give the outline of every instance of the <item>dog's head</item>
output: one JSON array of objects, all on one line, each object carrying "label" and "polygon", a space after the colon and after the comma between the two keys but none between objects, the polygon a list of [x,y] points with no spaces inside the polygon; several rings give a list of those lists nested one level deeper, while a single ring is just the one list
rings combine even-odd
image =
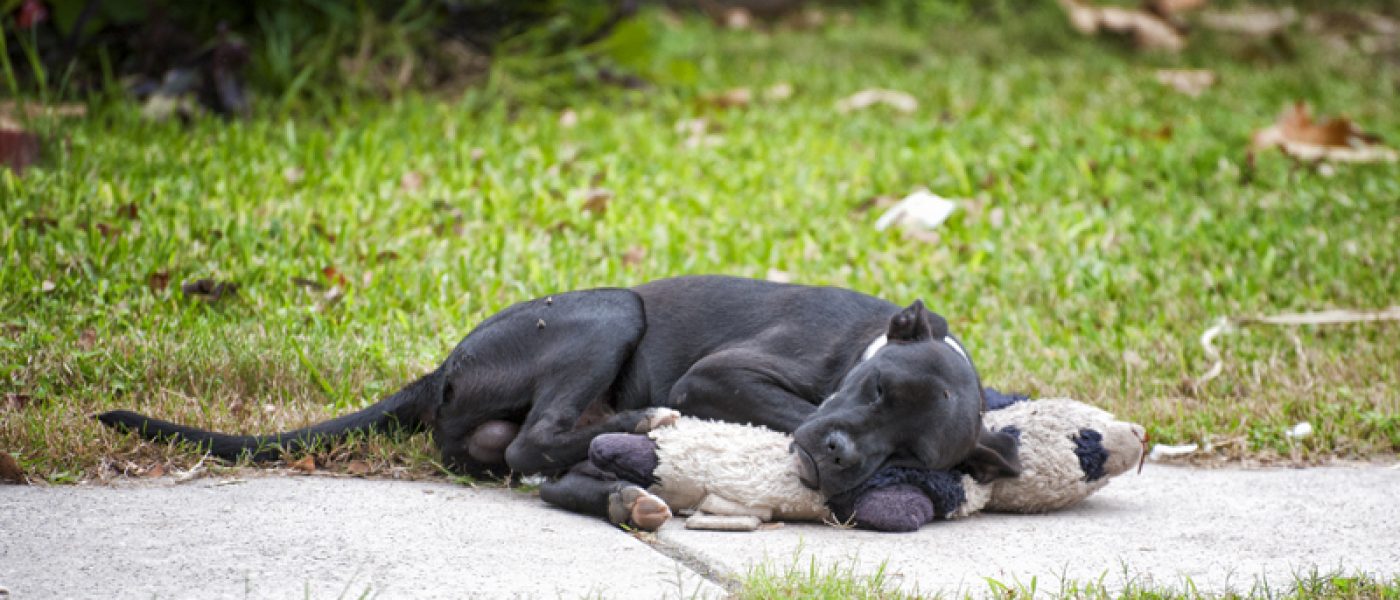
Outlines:
[{"label": "dog's head", "polygon": [[891,465],[938,469],[959,469],[983,482],[1020,473],[1015,439],[1008,434],[989,431],[982,423],[983,398],[980,380],[964,348],[948,334],[946,321],[917,301],[891,318],[886,343],[848,373],[835,393],[823,402],[814,415],[794,432],[792,449],[804,484],[830,497],[857,486],[882,466]]}]

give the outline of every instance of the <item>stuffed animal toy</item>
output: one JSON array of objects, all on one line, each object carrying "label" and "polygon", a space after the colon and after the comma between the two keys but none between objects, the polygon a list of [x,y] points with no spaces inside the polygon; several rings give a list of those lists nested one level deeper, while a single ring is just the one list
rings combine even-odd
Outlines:
[{"label": "stuffed animal toy", "polygon": [[591,442],[589,458],[594,467],[639,487],[623,489],[624,500],[647,499],[652,517],[642,522],[629,522],[627,509],[612,516],[617,522],[652,530],[660,526],[671,513],[689,514],[688,529],[754,530],[766,521],[803,520],[835,521],[881,531],[912,531],[933,520],[961,518],[981,510],[1026,513],[1038,513],[1067,507],[1085,498],[1140,462],[1143,451],[1143,427],[1117,420],[1103,410],[1069,399],[1028,400],[988,390],[987,427],[1016,435],[1023,469],[1021,476],[982,484],[959,472],[897,467],[884,468],[859,487],[827,499],[800,484],[789,448],[791,437],[763,428],[684,417],[646,434],[604,434]]}]

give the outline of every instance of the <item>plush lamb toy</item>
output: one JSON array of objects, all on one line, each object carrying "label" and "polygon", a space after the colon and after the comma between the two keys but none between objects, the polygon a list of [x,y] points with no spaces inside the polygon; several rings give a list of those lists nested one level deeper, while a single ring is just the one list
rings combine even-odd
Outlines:
[{"label": "plush lamb toy", "polygon": [[659,528],[672,511],[691,515],[687,528],[751,530],[770,520],[834,520],[880,531],[912,531],[933,520],[959,518],[981,510],[1032,513],[1064,508],[1085,498],[1140,462],[1143,449],[1143,427],[1115,419],[1110,413],[1069,399],[1026,400],[988,390],[989,410],[983,418],[989,428],[1009,432],[1018,438],[1022,472],[1021,476],[981,485],[963,473],[898,467],[883,468],[860,487],[828,499],[800,484],[789,448],[791,437],[764,428],[687,418],[645,434],[605,434],[594,439],[589,456],[594,466],[640,487],[623,489],[627,506],[646,498],[651,517],[639,522],[622,509],[612,520],[647,529]]}]

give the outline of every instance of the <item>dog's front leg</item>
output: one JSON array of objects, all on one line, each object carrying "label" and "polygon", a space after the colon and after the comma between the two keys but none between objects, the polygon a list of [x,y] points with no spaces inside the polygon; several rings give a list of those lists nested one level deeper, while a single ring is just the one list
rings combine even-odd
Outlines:
[{"label": "dog's front leg", "polygon": [[816,410],[816,404],[792,391],[787,382],[803,376],[801,367],[787,360],[752,349],[731,349],[714,354],[696,363],[673,387],[668,404],[687,415],[730,422],[758,424],[780,432],[792,432]]},{"label": "dog's front leg", "polygon": [[506,463],[515,472],[554,475],[586,459],[590,442],[598,435],[617,432],[644,433],[674,421],[680,414],[666,407],[624,411],[611,415],[599,423],[579,428],[573,428],[582,409],[554,413],[562,406],[558,404],[539,404],[531,412],[520,433],[506,450]]}]

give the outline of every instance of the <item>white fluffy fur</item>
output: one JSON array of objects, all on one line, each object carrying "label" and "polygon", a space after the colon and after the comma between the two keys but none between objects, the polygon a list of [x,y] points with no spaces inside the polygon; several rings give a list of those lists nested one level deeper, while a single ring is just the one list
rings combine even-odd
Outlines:
[{"label": "white fluffy fur", "polygon": [[[1108,484],[1110,479],[1127,471],[1138,463],[1142,451],[1143,427],[1118,420],[1110,413],[1077,401],[1062,398],[1022,402],[984,414],[986,427],[997,429],[1011,424],[1021,430],[1020,455],[1023,471],[1020,477],[993,481],[990,498],[985,508],[994,511],[1032,513],[1061,509],[1080,501]],[[1074,450],[1075,444],[1072,437],[1086,427],[1103,434],[1102,446],[1109,451],[1104,477],[1092,482],[1087,481]]]},{"label": "white fluffy fur", "polygon": [[[683,417],[673,426],[652,431],[649,436],[657,442],[658,466],[654,474],[660,482],[649,491],[663,498],[674,511],[700,508],[705,502],[704,510],[713,514],[754,514],[764,520],[820,520],[830,515],[820,494],[801,485],[793,458],[788,451],[791,440],[789,436],[761,427],[723,423]],[[732,509],[734,505],[757,510],[743,511]],[[710,495],[719,496],[716,500],[705,501]]]},{"label": "white fluffy fur", "polygon": [[[673,425],[650,432],[658,447],[657,484],[648,490],[664,499],[673,511],[756,517],[761,520],[822,520],[831,516],[820,494],[800,484],[794,458],[789,452],[790,436],[759,427],[682,418]],[[1020,430],[1021,476],[984,485],[964,476],[965,504],[950,517],[963,517],[981,510],[1030,513],[1061,509],[1082,500],[1108,483],[1110,478],[1130,470],[1141,456],[1142,427],[1117,420],[1108,412],[1070,399],[1048,399],[1018,403],[983,415],[987,427],[995,429],[1013,425]],[[1086,427],[1103,433],[1103,445],[1109,452],[1105,477],[1088,483],[1074,452],[1073,436]]]}]

